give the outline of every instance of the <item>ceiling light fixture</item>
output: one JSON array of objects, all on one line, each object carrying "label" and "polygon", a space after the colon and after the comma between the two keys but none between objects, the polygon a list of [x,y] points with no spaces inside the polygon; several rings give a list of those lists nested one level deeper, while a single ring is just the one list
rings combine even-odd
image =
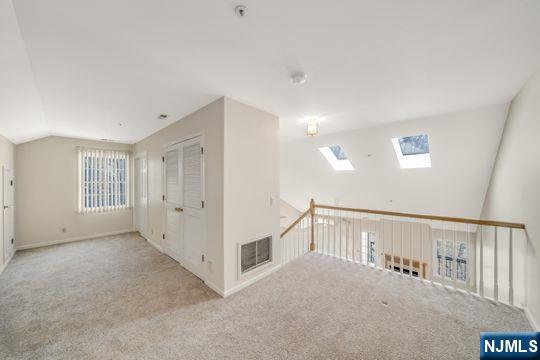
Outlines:
[{"label": "ceiling light fixture", "polygon": [[308,136],[312,136],[313,137],[318,135],[318,123],[316,122],[310,122],[312,123],[307,123],[306,135]]},{"label": "ceiling light fixture", "polygon": [[163,120],[167,118],[169,116],[165,114],[159,114],[157,118],[161,120]]},{"label": "ceiling light fixture", "polygon": [[293,84],[303,84],[305,83],[307,79],[307,75],[303,72],[299,71],[300,72],[296,72],[291,75],[291,79]]}]

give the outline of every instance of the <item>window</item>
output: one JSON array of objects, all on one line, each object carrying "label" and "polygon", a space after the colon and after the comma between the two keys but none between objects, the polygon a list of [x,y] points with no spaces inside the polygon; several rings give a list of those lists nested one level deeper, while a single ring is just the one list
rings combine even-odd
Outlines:
[{"label": "window", "polygon": [[[438,276],[443,277],[443,276],[451,280],[454,280],[454,271],[456,276],[456,281],[466,282],[467,278],[467,260],[468,256],[467,251],[467,244],[462,242],[456,242],[456,250],[455,252],[453,247],[454,243],[452,240],[445,240],[445,249],[444,258],[443,260],[442,247],[442,240],[436,240],[436,271]],[[454,253],[457,252],[457,256],[455,256]],[[455,264],[455,271],[454,268],[454,262]]]},{"label": "window", "polygon": [[361,243],[362,259],[366,259],[368,265],[376,265],[376,254],[375,233],[373,232],[362,232],[361,237]]},{"label": "window", "polygon": [[83,149],[79,149],[79,175],[80,179],[79,200],[79,212],[100,212],[124,209],[129,207],[129,156],[128,152]]},{"label": "window", "polygon": [[348,159],[343,149],[340,145],[332,145],[334,146],[323,147],[319,148],[319,150],[335,171],[349,171],[354,170],[353,166]]},{"label": "window", "polygon": [[270,262],[272,257],[272,238],[273,237],[269,236],[262,239],[243,244],[240,247],[240,259],[241,261],[240,266],[241,274],[243,274],[262,265]]},{"label": "window", "polygon": [[428,135],[422,134],[424,135],[418,135],[395,138],[392,139],[393,144],[401,169],[423,168],[427,168],[431,167],[431,161],[429,147]]},{"label": "window", "polygon": [[414,155],[425,154],[429,153],[429,147],[427,135],[417,135],[415,136],[402,137],[398,139],[400,145],[401,151],[404,156]]}]

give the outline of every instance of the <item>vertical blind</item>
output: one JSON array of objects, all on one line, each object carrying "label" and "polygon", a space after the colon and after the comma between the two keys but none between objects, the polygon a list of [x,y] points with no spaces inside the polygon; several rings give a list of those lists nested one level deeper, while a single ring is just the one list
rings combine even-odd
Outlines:
[{"label": "vertical blind", "polygon": [[125,209],[129,207],[129,153],[122,151],[89,149],[79,148],[79,212],[104,212]]}]

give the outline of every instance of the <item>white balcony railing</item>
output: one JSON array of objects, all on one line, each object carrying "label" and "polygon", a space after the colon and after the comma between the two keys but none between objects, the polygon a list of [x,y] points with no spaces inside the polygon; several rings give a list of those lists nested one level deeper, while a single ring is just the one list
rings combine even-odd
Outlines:
[{"label": "white balcony railing", "polygon": [[458,289],[497,301],[520,307],[525,305],[525,259],[527,248],[525,225],[514,223],[402,213],[319,205],[312,200],[308,209],[282,233],[282,264],[298,258],[311,251],[407,277]]}]

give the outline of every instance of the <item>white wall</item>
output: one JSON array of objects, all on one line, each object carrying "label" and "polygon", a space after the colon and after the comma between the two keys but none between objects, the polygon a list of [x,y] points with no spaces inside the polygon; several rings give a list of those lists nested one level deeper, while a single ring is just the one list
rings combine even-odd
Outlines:
[{"label": "white wall", "polygon": [[[280,189],[279,148],[279,117],[229,99],[225,98],[224,193],[224,235],[225,257],[225,292],[229,293],[253,279],[262,272],[280,264],[279,214]],[[238,275],[238,244],[268,236],[273,235],[273,263],[251,271],[240,279]]]},{"label": "white wall", "polygon": [[538,73],[530,79],[511,104],[502,139],[482,212],[482,217],[486,218],[525,223],[528,237],[526,279],[527,287],[526,310],[538,330],[540,325],[540,174],[540,166],[538,146],[540,142],[540,74]]},{"label": "white wall", "polygon": [[[297,220],[301,213],[300,211],[282,199],[280,199],[280,227],[283,231],[286,228],[296,220]],[[308,209],[306,207],[306,209],[304,211]]]},{"label": "white wall", "polygon": [[222,291],[224,287],[223,232],[223,197],[224,135],[223,131],[224,123],[224,97],[213,102],[144,139],[134,145],[134,154],[146,152],[148,157],[148,204],[149,208],[148,231],[149,240],[161,248],[162,241],[164,212],[162,199],[163,191],[163,175],[162,158],[166,144],[188,138],[202,133],[204,138],[205,156],[205,199],[206,221],[206,261],[207,281],[214,287]]},{"label": "white wall", "polygon": [[53,136],[21,144],[16,146],[15,165],[17,172],[17,180],[15,188],[15,200],[17,204],[15,210],[16,248],[21,249],[105,234],[132,230],[132,213],[131,209],[111,213],[91,214],[79,214],[78,209],[78,158],[77,147],[84,147],[106,149],[130,150],[132,146],[125,144],[83,140]]},{"label": "white wall", "polygon": [[[0,169],[5,166],[10,169],[14,170],[15,162],[14,153],[15,155],[15,146],[11,142],[1,135],[0,136]],[[2,217],[1,219],[2,213],[0,213],[0,273],[6,264],[4,262],[4,256],[3,235],[4,231]],[[3,203],[3,192],[0,185],[0,207]],[[17,187],[17,183],[15,181],[15,188]],[[3,182],[0,179],[0,184]],[[2,176],[1,173],[1,169],[0,172],[0,176]],[[13,176],[16,176],[15,172]],[[17,203],[14,204],[17,206]]]},{"label": "white wall", "polygon": [[206,283],[223,295],[227,295],[239,289],[260,276],[262,270],[275,267],[279,258],[275,251],[280,247],[274,245],[274,262],[268,267],[262,267],[239,279],[238,274],[238,243],[273,234],[275,242],[279,241],[279,125],[277,117],[227,98],[221,98],[189,115],[164,129],[159,131],[134,145],[134,153],[148,152],[149,195],[149,239],[160,248],[162,241],[164,211],[162,205],[163,183],[162,159],[165,144],[184,139],[202,133],[204,137],[205,156],[206,262]]}]

